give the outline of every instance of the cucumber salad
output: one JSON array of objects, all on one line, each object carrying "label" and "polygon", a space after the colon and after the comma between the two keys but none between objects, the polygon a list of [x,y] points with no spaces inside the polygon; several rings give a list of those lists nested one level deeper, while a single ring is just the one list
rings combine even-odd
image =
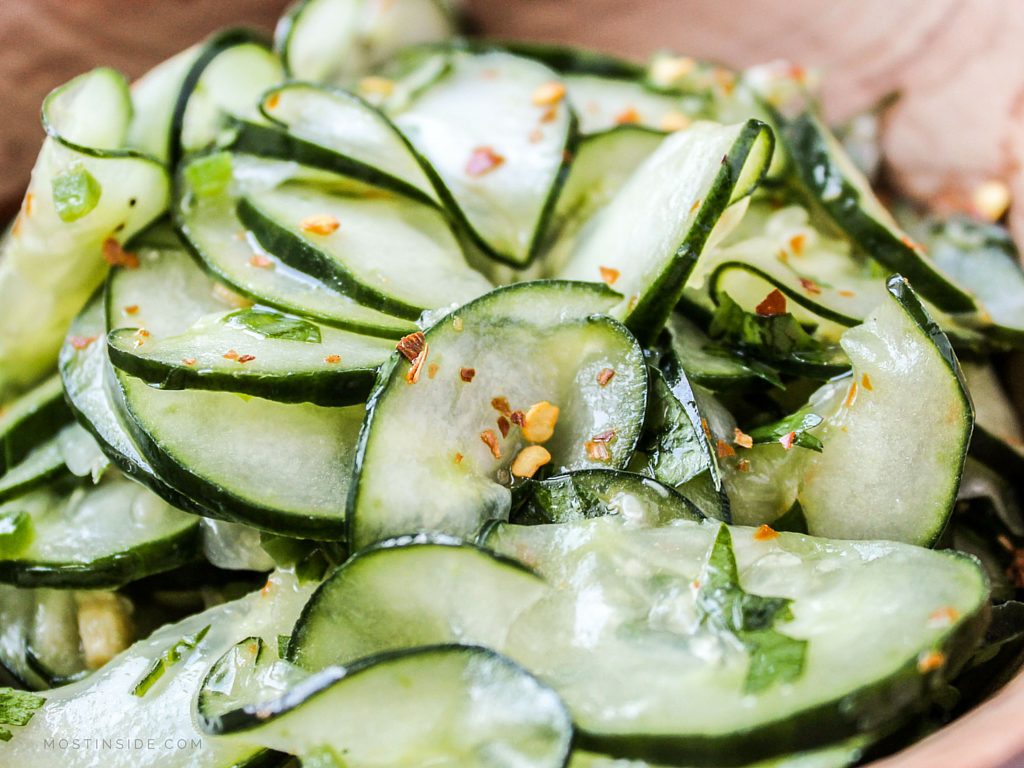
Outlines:
[{"label": "cucumber salad", "polygon": [[285,14],[272,41],[240,28],[224,31],[162,63],[130,85],[116,70],[97,68],[54,90],[41,106],[45,139],[19,212],[0,240],[0,765],[65,768],[713,767],[843,768],[902,749],[981,702],[1015,674],[1024,646],[1024,523],[1016,485],[1024,469],[1022,430],[1005,385],[1013,351],[1024,347],[1024,276],[1007,230],[985,217],[937,218],[887,194],[878,172],[877,113],[827,127],[807,72],[780,62],[740,71],[665,50],[640,63],[568,47],[464,38],[460,8],[446,0],[303,0]]}]

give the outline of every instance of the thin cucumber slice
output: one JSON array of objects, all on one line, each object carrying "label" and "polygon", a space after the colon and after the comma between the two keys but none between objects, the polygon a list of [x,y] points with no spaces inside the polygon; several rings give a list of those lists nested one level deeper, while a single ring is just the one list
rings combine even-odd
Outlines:
[{"label": "thin cucumber slice", "polygon": [[21,495],[64,475],[68,470],[59,438],[55,436],[30,451],[22,460],[0,476],[0,502],[4,502]]},{"label": "thin cucumber slice", "polygon": [[123,242],[166,209],[170,183],[164,167],[153,158],[122,148],[131,115],[128,87],[122,75],[108,69],[97,69],[78,77],[49,94],[43,106],[43,124],[47,133],[20,213],[0,244],[0,400],[38,380],[52,369],[67,326],[102,281],[107,268],[103,249],[118,251],[117,241]]},{"label": "thin cucumber slice", "polygon": [[204,517],[201,521],[202,531],[202,554],[208,562],[218,568],[230,570],[270,571],[274,566],[274,561],[261,546],[261,534],[259,530],[236,523]]},{"label": "thin cucumber slice", "polygon": [[[853,363],[853,376],[843,397],[835,402],[819,433],[825,451],[808,457],[798,496],[811,534],[844,538],[863,539],[882,538],[929,545],[942,533],[952,511],[974,422],[973,406],[952,348],[902,277],[895,276],[887,283],[892,299],[878,308],[864,324],[848,331],[840,341]],[[856,488],[856,494],[836,492],[841,488]],[[920,449],[927,434],[927,450]]]},{"label": "thin cucumber slice", "polygon": [[609,469],[590,469],[558,475],[539,481],[529,481],[510,517],[511,522],[522,524],[566,523],[604,515],[618,515],[628,522],[648,526],[664,524],[677,519],[702,520],[704,516],[693,503],[672,488],[640,474]]},{"label": "thin cucumber slice", "polygon": [[[532,435],[549,453],[551,471],[558,472],[599,466],[622,468],[633,452],[646,404],[647,376],[641,349],[629,332],[609,317],[589,315],[614,303],[617,295],[598,285],[557,281],[538,281],[499,288],[443,318],[427,331],[418,377],[407,360],[396,354],[382,370],[360,438],[356,474],[349,501],[350,540],[356,548],[396,535],[425,531],[470,537],[485,520],[507,517],[511,502],[512,464]],[[545,403],[561,409],[552,436],[527,422],[523,429],[511,422]]]},{"label": "thin cucumber slice", "polygon": [[613,755],[674,764],[735,765],[828,745],[853,735],[894,729],[925,705],[943,680],[950,680],[968,657],[987,620],[988,583],[976,560],[955,552],[935,552],[898,543],[828,541],[795,534],[764,535],[753,529],[683,521],[656,528],[630,527],[614,516],[544,527],[497,525],[487,540],[488,545],[537,569],[555,588],[518,618],[502,651],[550,684],[565,700],[578,727],[576,745]]},{"label": "thin cucumber slice", "polygon": [[922,296],[946,312],[971,312],[977,308],[974,298],[936,265],[923,256],[876,197],[869,184],[845,153],[840,144],[815,115],[808,112],[785,123],[779,136],[792,160],[797,177],[826,217],[850,238],[857,247],[890,270],[904,275]]},{"label": "thin cucumber slice", "polygon": [[206,732],[217,734],[230,733],[241,739],[301,757],[305,764],[341,760],[352,766],[411,766],[431,763],[481,768],[502,764],[530,765],[539,768],[561,768],[569,756],[573,725],[559,697],[517,665],[488,649],[470,646],[431,646],[373,657],[344,668],[331,668],[304,681],[276,701],[235,711],[200,723]]},{"label": "thin cucumber slice", "polygon": [[669,365],[680,367],[691,382],[714,391],[727,390],[760,381],[775,385],[778,380],[775,372],[761,365],[753,364],[743,360],[716,344],[694,323],[678,312],[673,312],[666,324],[667,338],[666,351],[662,358],[662,367]]},{"label": "thin cucumber slice", "polygon": [[446,4],[437,0],[404,0],[400,3],[380,2],[376,0],[300,0],[282,17],[275,32],[275,45],[291,78],[348,86],[405,47],[418,44],[444,41],[455,33],[454,19]]},{"label": "thin cucumber slice", "polygon": [[768,168],[773,148],[772,132],[764,124],[754,120],[734,126],[700,123],[665,140],[633,174],[610,203],[593,218],[579,235],[561,278],[607,282],[624,297],[613,313],[644,338],[652,340],[683,293],[684,286],[714,227],[730,205],[750,194]]},{"label": "thin cucumber slice", "polygon": [[153,156],[166,163],[171,155],[171,125],[175,108],[181,96],[182,87],[196,60],[203,52],[203,44],[198,44],[186,49],[158,64],[135,81],[131,87],[132,119],[127,131],[126,145],[139,151]]},{"label": "thin cucumber slice", "polygon": [[[467,265],[459,245],[445,218],[434,208],[400,198],[369,194],[341,195],[306,186],[283,185],[275,189],[250,193],[241,198],[238,207],[239,219],[265,249],[293,267],[307,273],[363,303],[406,318],[415,319],[425,310],[462,303],[491,289],[488,280]],[[315,231],[303,223],[325,217],[337,226],[329,231]]]},{"label": "thin cucumber slice", "polygon": [[961,367],[975,409],[975,429],[971,437],[970,454],[1015,486],[1024,472],[1024,437],[1017,412],[991,364],[964,362]]},{"label": "thin cucumber slice", "polygon": [[677,130],[687,127],[690,121],[702,117],[706,110],[706,99],[694,94],[686,94],[655,90],[640,79],[613,78],[587,73],[569,73],[564,75],[571,104],[579,119],[580,131],[584,134],[594,134],[609,130],[621,125],[638,125],[657,130]]},{"label": "thin cucumber slice", "polygon": [[80,488],[67,495],[50,490],[35,491],[0,506],[0,516],[21,513],[27,515],[28,536],[25,545],[0,557],[0,581],[24,587],[113,588],[149,575],[169,570],[193,559],[198,545],[198,519],[173,508],[141,486],[125,479],[113,479],[91,488]]},{"label": "thin cucumber slice", "polygon": [[88,667],[83,650],[81,633],[79,627],[79,593],[71,590],[40,589],[33,592],[35,607],[33,620],[27,636],[26,661],[51,687],[69,683],[86,676],[91,671]]},{"label": "thin cucumber slice", "polygon": [[64,400],[60,377],[54,375],[23,395],[0,414],[0,474],[26,458],[32,450],[56,434],[70,419],[70,414]]},{"label": "thin cucumber slice", "polygon": [[[254,185],[270,189],[296,172],[294,166],[287,163],[276,164],[243,155],[203,155],[188,162],[179,176],[179,195],[174,211],[176,223],[189,248],[212,274],[242,294],[261,303],[284,311],[297,313],[327,324],[371,335],[398,338],[417,329],[413,323],[362,305],[313,278],[289,266],[265,250],[247,234],[235,211],[237,193]],[[226,162],[228,173],[233,173],[235,181],[225,180],[226,185],[235,184],[239,189],[223,194],[223,189],[199,195],[189,176],[202,178],[200,173],[190,173],[190,168],[209,169]]]},{"label": "thin cucumber slice", "polygon": [[288,660],[312,672],[333,665],[350,665],[353,661],[386,651],[445,643],[466,643],[498,648],[505,644],[507,633],[515,618],[540,597],[546,589],[543,580],[515,561],[496,556],[489,551],[451,539],[419,536],[396,539],[361,551],[335,571],[313,594],[296,623],[288,646]]},{"label": "thin cucumber slice", "polygon": [[[437,202],[437,194],[427,166],[405,138],[385,115],[355,94],[305,83],[289,83],[265,93],[261,107],[264,117],[283,127],[294,146],[290,151],[278,151],[279,156],[332,170],[428,203]],[[255,141],[246,144],[243,131],[233,146],[238,151],[260,154]],[[308,162],[303,159],[307,154],[319,162]]]},{"label": "thin cucumber slice", "polygon": [[[45,694],[46,702],[26,726],[15,729],[12,740],[1,747],[5,760],[40,768],[67,768],[68,751],[46,746],[54,734],[83,744],[87,738],[111,742],[144,733],[158,747],[153,749],[114,749],[102,751],[104,763],[109,768],[224,768],[253,765],[264,750],[233,741],[204,738],[193,724],[191,701],[212,664],[238,641],[253,635],[273,642],[278,634],[287,631],[311,590],[297,585],[293,577],[279,572],[272,576],[265,589],[158,629],[149,638],[139,641],[87,679]],[[132,688],[164,659],[163,672],[143,696],[132,695]],[[181,649],[176,662],[164,657],[186,637],[192,637],[209,627],[196,647]]]},{"label": "thin cucumber slice", "polygon": [[305,672],[276,660],[277,654],[259,637],[247,637],[231,647],[211,668],[204,680],[196,698],[195,707],[200,722],[208,722],[222,715],[248,705],[270,701],[277,698],[293,686],[301,682],[309,675]]},{"label": "thin cucumber slice", "polygon": [[48,683],[28,662],[27,649],[35,614],[36,598],[37,592],[33,590],[20,589],[6,585],[0,585],[0,665],[20,686],[29,690],[41,690],[48,687]]},{"label": "thin cucumber slice", "polygon": [[559,75],[540,63],[499,51],[477,53],[451,51],[448,70],[401,109],[392,113],[397,126],[434,169],[442,183],[439,190],[447,206],[459,217],[469,236],[488,254],[517,268],[529,265],[540,250],[543,234],[568,168],[568,158],[575,142],[575,120],[565,99],[559,96],[544,97],[544,90],[561,86]]}]

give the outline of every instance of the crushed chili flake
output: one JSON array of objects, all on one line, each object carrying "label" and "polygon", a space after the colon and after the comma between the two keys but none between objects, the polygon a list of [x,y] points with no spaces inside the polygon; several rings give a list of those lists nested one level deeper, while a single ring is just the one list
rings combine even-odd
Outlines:
[{"label": "crushed chili flake", "polygon": [[847,298],[851,298],[856,296],[855,292],[845,289],[841,289],[837,291],[838,295]]},{"label": "crushed chili flake", "polygon": [[102,249],[102,254],[105,261],[111,266],[132,269],[138,268],[140,264],[139,258],[136,254],[126,251],[115,238],[109,237],[103,242]]},{"label": "crushed chili flake", "polygon": [[266,596],[272,591],[273,587],[273,581],[268,578],[268,579],[260,591],[261,596]]},{"label": "crushed chili flake", "polygon": [[551,438],[558,420],[560,409],[556,406],[547,401],[541,401],[532,405],[526,413],[522,430],[524,438],[530,442],[539,443],[545,442]]},{"label": "crushed chili flake", "polygon": [[843,403],[844,407],[851,408],[857,398],[858,390],[857,382],[852,382],[850,386],[846,397]]},{"label": "crushed chili flake", "polygon": [[552,106],[547,108],[542,114],[540,118],[540,123],[544,124],[548,124],[552,122],[556,119],[558,112],[556,107]]},{"label": "crushed chili flake", "polygon": [[615,116],[614,121],[617,125],[634,124],[639,123],[641,119],[639,112],[633,107],[631,105]]},{"label": "crushed chili flake", "polygon": [[280,93],[275,92],[266,99],[264,103],[266,109],[271,110],[275,109],[278,105],[280,101]]},{"label": "crushed chili flake", "polygon": [[467,162],[465,168],[466,175],[476,178],[483,176],[497,169],[505,162],[505,158],[489,146],[481,146],[473,149]]},{"label": "crushed chili flake", "polygon": [[190,367],[196,365],[196,358],[191,357],[182,358],[182,364]]},{"label": "crushed chili flake", "polygon": [[96,341],[97,336],[80,336],[77,335],[69,337],[69,342],[74,350],[83,350],[89,347],[92,343]]},{"label": "crushed chili flake", "polygon": [[497,436],[493,430],[487,429],[480,433],[480,438],[485,445],[487,445],[491,452],[492,456],[496,459],[500,459],[502,455]]},{"label": "crushed chili flake", "polygon": [[810,279],[801,277],[799,281],[804,290],[813,295],[819,295],[822,291],[816,282]]},{"label": "crushed chili flake", "polygon": [[223,354],[223,358],[231,360],[238,360],[239,354],[234,350],[232,349],[227,352]]},{"label": "crushed chili flake", "polygon": [[460,370],[460,377],[462,381],[468,383],[472,382],[476,374],[476,369],[467,367],[462,367]]},{"label": "crushed chili flake", "polygon": [[616,431],[613,429],[609,429],[597,434],[592,437],[592,442],[604,443],[608,443],[614,440],[616,436]]},{"label": "crushed chili flake", "polygon": [[394,89],[394,82],[387,78],[376,76],[363,77],[359,82],[359,89],[362,93],[383,96],[390,96]]},{"label": "crushed chili flake", "polygon": [[524,426],[525,422],[525,413],[520,410],[515,410],[510,413],[509,417],[512,423],[520,427]]},{"label": "crushed chili flake", "polygon": [[492,398],[491,403],[492,408],[503,415],[509,416],[512,414],[511,407],[508,400],[503,396],[500,396]]},{"label": "crushed chili flake", "polygon": [[139,310],[139,305],[135,304],[124,307],[124,313],[128,315],[132,315],[136,314]]},{"label": "crushed chili flake", "polygon": [[603,282],[610,286],[614,284],[620,276],[620,271],[613,268],[603,266],[599,266],[599,273]]},{"label": "crushed chili flake", "polygon": [[866,373],[864,373],[861,378],[861,385],[865,390],[872,391],[873,389],[873,385],[869,375]]},{"label": "crushed chili flake", "polygon": [[696,212],[700,207],[702,203],[702,199],[698,198],[692,205],[690,209],[691,214]]},{"label": "crushed chili flake", "polygon": [[950,605],[936,610],[931,613],[928,620],[928,627],[946,627],[951,625],[957,621],[960,617],[959,611]]},{"label": "crushed chili flake", "polygon": [[763,524],[757,528],[753,535],[753,539],[760,541],[772,540],[778,537],[779,533],[766,524]]},{"label": "crushed chili flake", "polygon": [[787,302],[785,297],[778,289],[774,289],[756,306],[755,311],[759,316],[766,317],[770,317],[785,314],[787,310]]},{"label": "crushed chili flake", "polygon": [[789,260],[789,255],[786,250],[780,249],[776,254],[776,259],[784,264],[788,264]]},{"label": "crushed chili flake", "polygon": [[310,234],[323,235],[330,235],[339,229],[340,223],[338,219],[331,215],[327,214],[316,214],[306,217],[301,220],[299,224],[301,230]]},{"label": "crushed chili flake", "polygon": [[499,416],[497,420],[497,424],[500,432],[503,438],[507,437],[511,426],[509,420],[504,416]]},{"label": "crushed chili flake", "polygon": [[341,356],[337,354],[332,354],[325,357],[324,360],[327,364],[337,364],[341,362]]},{"label": "crushed chili flake", "polygon": [[274,266],[274,262],[269,258],[261,254],[253,254],[248,261],[249,265],[255,268],[266,269],[272,268]]},{"label": "crushed chili flake", "polygon": [[521,450],[514,460],[511,469],[512,476],[523,478],[533,477],[540,468],[551,461],[551,455],[544,447],[534,445],[528,446]]},{"label": "crushed chili flake", "polygon": [[454,456],[454,463],[456,464],[460,464],[464,458],[462,453],[456,452]]},{"label": "crushed chili flake", "polygon": [[540,85],[533,91],[532,98],[533,104],[537,106],[549,106],[557,104],[563,100],[566,94],[566,88],[563,83],[556,81],[550,81]]},{"label": "crushed chili flake", "polygon": [[919,252],[923,252],[926,250],[923,245],[915,241],[908,236],[904,234],[901,238],[901,242],[906,246],[911,249]]},{"label": "crushed chili flake", "polygon": [[793,254],[797,256],[801,255],[806,244],[806,234],[801,233],[793,236],[789,239],[789,247]]},{"label": "crushed chili flake", "polygon": [[611,450],[607,442],[586,441],[585,448],[588,458],[593,461],[599,461],[603,462],[608,461],[612,458]]},{"label": "crushed chili flake", "polygon": [[432,363],[428,366],[427,371],[428,379],[434,379],[439,371],[439,364],[435,363]]},{"label": "crushed chili flake", "polygon": [[749,472],[751,468],[751,464],[749,460],[745,459],[740,459],[737,463],[737,467],[738,471],[743,472]]},{"label": "crushed chili flake", "polygon": [[420,377],[421,371],[426,360],[429,350],[429,345],[424,341],[422,348],[415,358],[411,361],[411,365],[405,376],[406,382],[410,384],[414,384],[418,382]]},{"label": "crushed chili flake", "polygon": [[26,193],[24,200],[24,211],[26,216],[31,215],[32,211],[34,197],[32,193]]},{"label": "crushed chili flake", "polygon": [[245,354],[238,356],[237,361],[240,364],[244,364],[252,361],[256,359],[256,356],[251,354]]},{"label": "crushed chili flake", "polygon": [[753,448],[753,438],[738,428],[734,428],[734,443],[744,448]]},{"label": "crushed chili flake", "polygon": [[787,451],[791,449],[795,443],[796,435],[796,431],[792,431],[779,438],[779,442],[783,447]]},{"label": "crushed chili flake", "polygon": [[733,447],[723,439],[719,438],[716,442],[716,453],[719,458],[723,458],[730,457],[735,455],[735,451]]},{"label": "crushed chili flake", "polygon": [[943,652],[936,650],[932,650],[920,654],[917,661],[917,669],[922,674],[942,668],[946,662],[946,657]]},{"label": "crushed chili flake", "polygon": [[706,437],[710,442],[713,438],[713,436],[706,418],[701,418],[701,427]]},{"label": "crushed chili flake", "polygon": [[409,361],[412,362],[419,356],[425,345],[425,337],[422,332],[418,331],[402,337],[396,345],[396,349]]},{"label": "crushed chili flake", "polygon": [[610,368],[603,368],[598,374],[596,379],[599,386],[603,388],[610,382],[615,375],[615,371]]},{"label": "crushed chili flake", "polygon": [[725,95],[731,94],[735,87],[736,81],[736,77],[734,73],[724,68],[716,68],[713,73],[716,83]]}]

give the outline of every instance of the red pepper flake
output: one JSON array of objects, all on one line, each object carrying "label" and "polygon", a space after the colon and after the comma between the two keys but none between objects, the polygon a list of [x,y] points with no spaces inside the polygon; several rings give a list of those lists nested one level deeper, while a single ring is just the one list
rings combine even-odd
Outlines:
[{"label": "red pepper flake", "polygon": [[324,358],[325,363],[333,365],[340,363],[342,359],[340,355],[336,354],[331,354]]},{"label": "red pepper flake", "polygon": [[464,457],[462,453],[456,452],[454,456],[454,462],[455,464],[459,464],[462,462]]},{"label": "red pepper flake", "polygon": [[255,268],[266,269],[274,268],[274,262],[269,258],[261,254],[253,254],[248,261],[249,265]]},{"label": "red pepper flake", "polygon": [[422,369],[427,357],[429,349],[429,345],[425,341],[419,353],[415,358],[405,376],[406,382],[410,384],[414,384],[418,382]]},{"label": "red pepper flake", "polygon": [[74,350],[83,350],[89,347],[92,343],[96,341],[97,336],[81,336],[75,335],[69,337],[69,342]]},{"label": "red pepper flake", "polygon": [[564,84],[558,81],[550,81],[542,84],[533,91],[532,98],[533,104],[537,106],[549,106],[556,105],[562,101],[566,95],[566,88]]},{"label": "red pepper flake", "polygon": [[946,664],[946,657],[943,652],[936,650],[932,650],[920,654],[917,661],[917,668],[920,673],[925,674],[941,668]]},{"label": "red pepper flake", "polygon": [[272,579],[268,579],[260,591],[261,596],[266,596],[272,591],[273,585]]},{"label": "red pepper flake", "polygon": [[552,122],[556,119],[558,113],[557,111],[557,107],[551,106],[546,109],[541,115],[539,121],[543,124],[548,124]]},{"label": "red pepper flake", "polygon": [[493,430],[487,429],[480,434],[480,438],[485,445],[487,445],[494,459],[500,459],[502,455],[497,436]]},{"label": "red pepper flake", "polygon": [[492,398],[491,403],[492,408],[501,414],[507,416],[511,416],[512,412],[509,402],[504,396],[499,396]]},{"label": "red pepper flake", "polygon": [[128,315],[135,315],[139,310],[139,305],[135,304],[124,307],[124,313]]},{"label": "red pepper flake", "polygon": [[409,362],[413,362],[421,353],[425,345],[425,335],[418,331],[405,336],[396,344],[396,348]]},{"label": "red pepper flake", "polygon": [[749,435],[745,433],[739,428],[734,428],[734,442],[735,444],[748,449],[753,447],[753,438]]},{"label": "red pepper flake", "polygon": [[806,79],[806,69],[800,65],[792,64],[789,68],[789,76],[798,83],[804,83]]},{"label": "red pepper flake", "polygon": [[731,94],[735,87],[736,83],[736,75],[729,70],[722,68],[716,68],[713,72],[713,77],[722,92],[726,95]]},{"label": "red pepper flake", "polygon": [[499,416],[497,420],[497,424],[503,439],[507,437],[511,426],[509,420],[504,416]]},{"label": "red pepper flake", "polygon": [[690,209],[691,214],[695,213],[700,207],[702,203],[702,199],[698,198],[692,205]]},{"label": "red pepper flake", "polygon": [[526,420],[526,414],[521,410],[517,410],[510,413],[509,416],[510,419],[513,424],[521,428],[525,426]]},{"label": "red pepper flake", "polygon": [[872,391],[873,389],[873,385],[871,380],[868,374],[864,373],[861,378],[861,385],[865,390]]},{"label": "red pepper flake", "polygon": [[785,314],[787,310],[787,301],[785,296],[777,289],[773,289],[755,309],[755,311],[759,316],[766,317],[770,317]]},{"label": "red pepper flake", "polygon": [[749,460],[744,458],[745,459],[740,459],[737,463],[737,467],[738,471],[743,472],[749,472],[751,468],[751,464]]},{"label": "red pepper flake", "polygon": [[781,248],[776,255],[776,259],[782,263],[787,265],[789,262],[789,255],[787,251]]},{"label": "red pepper flake", "polygon": [[236,350],[231,349],[223,355],[223,358],[231,360],[237,360],[239,356]]},{"label": "red pepper flake", "polygon": [[132,269],[138,268],[140,264],[139,258],[136,254],[126,251],[115,238],[109,237],[103,242],[102,249],[102,254],[105,261],[111,266]]},{"label": "red pepper flake", "polygon": [[841,296],[847,298],[852,298],[856,295],[854,291],[843,289],[841,289],[836,292]]},{"label": "red pepper flake", "polygon": [[716,443],[716,453],[719,458],[723,458],[730,457],[735,455],[735,451],[732,446],[723,439],[719,438]]},{"label": "red pepper flake", "polygon": [[611,460],[612,456],[608,443],[604,442],[588,441],[585,444],[586,453],[590,460],[604,462]]},{"label": "red pepper flake", "polygon": [[488,145],[474,148],[465,167],[465,174],[474,178],[483,176],[497,169],[505,162],[505,158]]},{"label": "red pepper flake", "polygon": [[616,436],[616,431],[613,429],[609,429],[597,434],[592,437],[592,441],[598,443],[608,443],[614,440]]},{"label": "red pepper flake", "polygon": [[615,116],[614,121],[617,125],[634,124],[639,123],[641,119],[639,112],[633,107],[631,105]]},{"label": "red pepper flake", "polygon": [[763,524],[757,528],[753,535],[754,540],[765,541],[774,539],[778,537],[779,533],[766,524]]},{"label": "red pepper flake", "polygon": [[704,433],[706,437],[709,441],[713,440],[713,436],[706,418],[701,418],[701,426]]},{"label": "red pepper flake", "polygon": [[821,294],[822,290],[813,280],[806,278],[800,278],[799,281],[802,287],[809,293],[813,295],[817,295]]},{"label": "red pepper flake", "polygon": [[528,139],[531,144],[535,144],[539,143],[543,140],[544,136],[543,131],[539,128],[535,128],[528,134]]},{"label": "red pepper flake", "polygon": [[789,247],[793,254],[797,256],[801,255],[805,247],[807,238],[805,234],[801,233],[791,237],[789,240]]},{"label": "red pepper flake", "polygon": [[339,220],[333,216],[328,214],[316,214],[304,218],[300,221],[299,226],[302,231],[312,234],[327,236],[338,230],[340,226]]},{"label": "red pepper flake", "polygon": [[466,367],[462,367],[460,370],[460,377],[462,381],[468,383],[472,382],[476,374],[476,370],[474,368]]},{"label": "red pepper flake", "polygon": [[613,285],[617,281],[621,274],[619,270],[612,268],[603,266],[599,266],[599,273],[603,282],[610,286]]},{"label": "red pepper flake", "polygon": [[439,370],[439,364],[436,363],[432,363],[428,366],[427,371],[428,379],[433,380],[436,376]]},{"label": "red pepper flake", "polygon": [[32,211],[34,197],[32,193],[26,193],[24,200],[24,212],[26,216],[31,215]]},{"label": "red pepper flake", "polygon": [[783,447],[787,451],[791,449],[795,443],[796,437],[796,431],[792,431],[779,438],[779,442]]},{"label": "red pepper flake", "polygon": [[960,617],[959,611],[950,605],[936,610],[931,613],[928,620],[928,627],[942,628],[950,626],[956,622]]},{"label": "red pepper flake", "polygon": [[275,92],[268,97],[265,101],[265,107],[269,110],[275,109],[278,105],[280,100],[280,96],[279,92]]},{"label": "red pepper flake", "polygon": [[612,379],[615,375],[615,371],[610,368],[604,368],[597,374],[597,382],[600,387],[604,388]]},{"label": "red pepper flake", "polygon": [[190,367],[196,365],[196,358],[191,357],[187,357],[182,359],[182,364]]},{"label": "red pepper flake", "polygon": [[925,250],[924,246],[918,243],[905,234],[901,238],[901,242],[907,247],[915,251],[920,252],[924,252]]},{"label": "red pepper flake", "polygon": [[858,390],[857,383],[852,381],[846,397],[843,403],[844,407],[851,408],[857,398]]},{"label": "red pepper flake", "polygon": [[242,354],[237,359],[238,364],[244,364],[252,361],[256,359],[256,355],[246,354]]},{"label": "red pepper flake", "polygon": [[150,337],[150,333],[147,329],[139,328],[135,333],[136,340],[135,341],[135,346],[138,347],[144,344],[145,340]]}]

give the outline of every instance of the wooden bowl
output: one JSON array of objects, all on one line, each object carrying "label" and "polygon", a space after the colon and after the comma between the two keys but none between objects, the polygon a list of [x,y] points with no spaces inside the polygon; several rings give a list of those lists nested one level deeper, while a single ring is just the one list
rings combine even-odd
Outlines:
[{"label": "wooden bowl", "polygon": [[[839,119],[865,109],[893,91],[901,95],[887,117],[884,145],[889,176],[902,192],[944,210],[970,210],[973,190],[983,181],[999,179],[1024,200],[1024,69],[1019,39],[1024,30],[1024,2],[1017,0],[765,0],[642,0],[465,0],[472,16],[482,33],[505,39],[516,38],[571,43],[642,58],[660,47],[740,66],[781,58],[823,71],[825,108],[830,119]],[[6,117],[0,135],[0,207],[10,211],[20,198],[42,137],[37,118],[41,98],[54,86],[91,67],[106,63],[134,76],[219,27],[240,24],[271,29],[286,0],[180,0],[174,3],[134,3],[121,0],[24,0],[8,3],[0,24],[0,96]],[[1024,675],[1019,675],[999,693],[943,730],[894,756],[873,764],[874,768],[1010,768],[1024,765]],[[1024,240],[1024,207],[1010,211],[1010,223],[1019,244]]]}]

